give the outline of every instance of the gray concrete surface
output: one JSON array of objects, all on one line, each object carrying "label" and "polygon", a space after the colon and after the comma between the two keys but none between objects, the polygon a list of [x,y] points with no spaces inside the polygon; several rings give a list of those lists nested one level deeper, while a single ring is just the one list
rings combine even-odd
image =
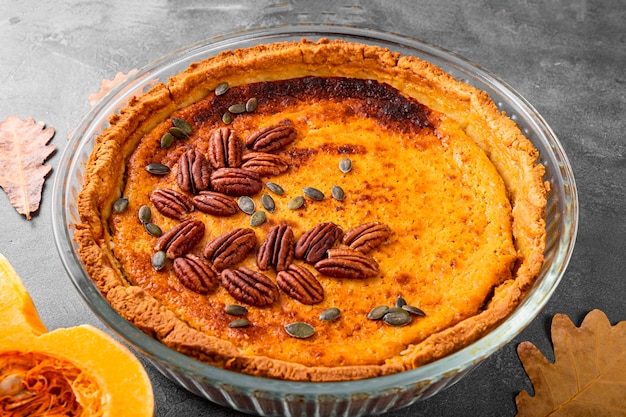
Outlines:
[{"label": "gray concrete surface", "polygon": [[[549,1],[485,0],[458,2],[450,0],[400,1],[370,0],[307,1],[273,0],[184,1],[148,0],[70,1],[0,0],[0,121],[11,115],[43,121],[57,130],[53,142],[59,151],[47,161],[54,169],[44,188],[41,210],[29,223],[11,207],[5,194],[0,192],[0,249],[22,277],[49,329],[88,323],[104,328],[82,301],[65,273],[54,244],[51,225],[51,185],[68,133],[89,110],[88,95],[98,90],[101,79],[145,65],[159,57],[194,42],[225,33],[262,26],[309,22],[344,24],[381,29],[417,38],[456,52],[494,72],[520,92],[538,109],[559,137],[572,164],[578,184],[580,204],[580,228],[574,256],[558,290],[541,313],[523,333],[453,387],[428,400],[387,414],[391,417],[410,416],[513,416],[516,412],[514,397],[519,391],[532,388],[514,351],[519,341],[530,340],[550,356],[549,322],[555,313],[567,313],[577,325],[590,309],[603,309],[613,323],[626,320],[626,142],[626,3],[622,0],[553,0]],[[154,385],[157,416],[236,416],[241,414],[209,403],[178,388],[146,363]]]}]

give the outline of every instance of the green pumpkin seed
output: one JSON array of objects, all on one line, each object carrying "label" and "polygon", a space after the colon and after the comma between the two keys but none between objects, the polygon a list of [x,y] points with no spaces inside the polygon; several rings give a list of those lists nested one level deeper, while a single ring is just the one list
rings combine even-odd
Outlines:
[{"label": "green pumpkin seed", "polygon": [[401,308],[390,308],[384,315],[382,318],[383,321],[390,326],[399,327],[406,325],[411,321],[411,317],[409,313],[405,310]]},{"label": "green pumpkin seed", "polygon": [[169,129],[169,133],[173,136],[178,139],[186,139],[188,138],[188,134],[187,134],[181,129],[175,126]]},{"label": "green pumpkin seed", "polygon": [[246,307],[240,305],[234,304],[225,307],[225,312],[230,315],[237,316],[242,316],[248,313],[248,311]]},{"label": "green pumpkin seed", "polygon": [[395,306],[399,308],[401,308],[405,305],[407,305],[407,303],[405,299],[400,295],[396,298]]},{"label": "green pumpkin seed", "polygon": [[175,127],[179,129],[188,136],[192,134],[193,133],[193,129],[191,125],[189,123],[182,119],[178,118],[174,118],[173,117],[172,122]]},{"label": "green pumpkin seed", "polygon": [[268,194],[263,194],[261,198],[261,201],[262,205],[268,212],[273,213],[275,209],[275,203],[272,197]]},{"label": "green pumpkin seed", "polygon": [[231,105],[228,109],[228,111],[233,114],[240,114],[246,112],[246,105],[244,104],[239,103]]},{"label": "green pumpkin seed", "polygon": [[322,321],[332,321],[337,319],[340,317],[341,313],[340,309],[335,307],[333,307],[325,310],[321,313],[319,319]]},{"label": "green pumpkin seed", "polygon": [[162,149],[168,148],[173,144],[174,140],[174,136],[169,132],[166,132],[161,138],[161,140],[160,145]]},{"label": "green pumpkin seed", "polygon": [[256,207],[254,201],[248,196],[242,196],[237,200],[238,205],[242,212],[247,213],[245,214],[252,215],[255,211]]},{"label": "green pumpkin seed", "polygon": [[266,221],[266,214],[264,211],[260,210],[258,211],[257,211],[251,216],[250,220],[250,224],[253,228],[262,224]]},{"label": "green pumpkin seed", "polygon": [[154,269],[159,270],[163,269],[166,263],[166,255],[165,251],[159,251],[154,254],[153,255],[151,259],[151,263]]},{"label": "green pumpkin seed", "polygon": [[385,314],[389,309],[389,307],[385,305],[381,305],[374,308],[368,313],[367,318],[371,320],[378,320],[382,319]]},{"label": "green pumpkin seed", "polygon": [[335,185],[332,188],[331,193],[332,197],[337,200],[340,201],[344,199],[345,198],[345,194],[343,189],[339,186]]},{"label": "green pumpkin seed", "polygon": [[241,328],[246,327],[251,323],[246,319],[238,319],[231,321],[228,325],[228,327],[233,328]]},{"label": "green pumpkin seed", "polygon": [[120,198],[114,202],[113,207],[113,212],[118,214],[123,212],[128,208],[129,202],[128,198]]},{"label": "green pumpkin seed", "polygon": [[222,119],[223,123],[227,124],[231,124],[233,120],[232,115],[228,112],[226,112],[222,117]]},{"label": "green pumpkin seed", "polygon": [[223,82],[219,84],[218,84],[215,89],[215,95],[218,96],[225,94],[229,89],[229,85],[228,82]]},{"label": "green pumpkin seed", "polygon": [[154,175],[165,175],[169,173],[170,172],[170,168],[165,165],[158,163],[151,163],[145,167],[145,170]]},{"label": "green pumpkin seed", "polygon": [[315,188],[311,187],[304,187],[303,190],[304,194],[308,197],[314,200],[320,201],[324,199],[324,193],[319,190]]},{"label": "green pumpkin seed", "polygon": [[140,221],[144,224],[146,224],[150,222],[151,218],[151,210],[149,206],[145,205],[141,206],[138,212],[138,216]]},{"label": "green pumpkin seed", "polygon": [[250,98],[246,103],[245,108],[246,112],[252,112],[256,109],[258,105],[258,101],[257,98]]},{"label": "green pumpkin seed", "polygon": [[350,172],[352,168],[352,163],[351,159],[347,158],[343,158],[339,163],[339,170],[340,168],[341,172],[346,173]]},{"label": "green pumpkin seed", "polygon": [[301,322],[295,322],[285,326],[286,332],[291,336],[295,338],[302,338],[300,339],[311,337],[315,332],[314,327],[307,323]]},{"label": "green pumpkin seed", "polygon": [[294,210],[298,209],[303,206],[304,202],[304,197],[302,196],[297,196],[293,198],[288,202],[288,207],[290,210]]},{"label": "green pumpkin seed", "polygon": [[408,305],[403,305],[401,308],[405,310],[414,315],[419,316],[425,316],[425,315],[424,311],[414,306]]},{"label": "green pumpkin seed", "polygon": [[160,237],[163,233],[161,228],[157,225],[153,223],[145,223],[144,226],[148,233],[152,236],[156,237]]},{"label": "green pumpkin seed", "polygon": [[269,190],[275,194],[279,195],[283,195],[284,193],[284,189],[279,185],[275,183],[271,182],[268,182],[267,181],[266,186]]}]

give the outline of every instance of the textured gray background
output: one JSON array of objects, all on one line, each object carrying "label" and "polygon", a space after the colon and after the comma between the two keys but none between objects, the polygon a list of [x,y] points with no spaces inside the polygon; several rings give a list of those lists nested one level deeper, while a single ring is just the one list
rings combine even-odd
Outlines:
[{"label": "textured gray background", "polygon": [[[580,229],[573,258],[557,292],[536,320],[515,340],[488,359],[465,379],[433,398],[387,416],[513,416],[516,412],[514,397],[519,391],[531,388],[515,352],[518,343],[529,339],[550,357],[549,322],[555,313],[567,313],[577,325],[589,310],[601,308],[613,323],[626,320],[625,288],[626,270],[626,140],[626,3],[622,0],[479,1],[457,2],[449,0],[409,1],[289,1],[285,0],[209,1],[134,1],[130,0],[80,1],[0,0],[0,121],[11,115],[43,121],[57,130],[53,142],[59,151],[47,161],[54,169],[44,188],[41,209],[30,223],[11,207],[5,194],[0,192],[0,249],[22,277],[49,329],[87,323],[103,328],[75,291],[61,264],[53,240],[51,224],[51,195],[53,178],[69,132],[89,110],[88,94],[98,91],[100,80],[143,66],[157,58],[196,41],[242,29],[290,23],[324,23],[345,24],[386,30],[425,40],[462,55],[499,75],[530,101],[546,119],[561,140],[576,175],[580,204]],[[157,416],[236,416],[240,414],[204,401],[176,387],[146,363],[154,385]]]}]

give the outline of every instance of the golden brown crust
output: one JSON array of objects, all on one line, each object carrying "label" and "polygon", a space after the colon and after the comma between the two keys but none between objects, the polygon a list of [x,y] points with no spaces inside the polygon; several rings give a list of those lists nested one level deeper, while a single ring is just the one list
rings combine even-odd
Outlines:
[{"label": "golden brown crust", "polygon": [[[376,47],[324,40],[314,43],[305,40],[297,43],[277,44],[226,52],[197,64],[128,104],[99,138],[86,170],[84,186],[78,201],[81,220],[76,233],[81,256],[89,274],[115,309],[144,331],[171,347],[210,364],[254,375],[293,380],[320,381],[361,379],[411,369],[444,356],[483,336],[512,311],[532,284],[542,264],[545,241],[544,213],[546,196],[542,166],[536,163],[537,152],[512,121],[499,112],[486,94],[454,79],[428,63]],[[130,192],[135,205],[146,199],[153,181],[137,176],[139,186],[128,188],[124,181],[127,169],[137,171],[150,158],[154,148],[143,146],[133,154],[138,145],[157,140],[166,128],[164,123],[173,113],[190,116],[206,110],[214,89],[222,80],[245,89],[251,83],[292,79],[305,76],[340,77],[377,80],[399,90],[409,99],[427,106],[425,119],[428,129],[419,128],[415,136],[454,148],[457,158],[473,156],[493,174],[485,175],[490,181],[497,177],[489,200],[501,201],[497,190],[503,189],[503,207],[491,208],[489,232],[503,237],[507,228],[516,255],[503,238],[499,253],[485,264],[491,275],[475,295],[465,292],[477,310],[462,312],[447,308],[446,302],[436,301],[430,306],[427,295],[420,298],[428,310],[423,333],[410,335],[403,347],[388,355],[374,352],[362,359],[346,360],[360,345],[339,349],[345,356],[324,354],[314,361],[314,348],[299,361],[288,360],[296,349],[294,340],[284,339],[285,352],[248,346],[236,335],[211,329],[212,323],[201,317],[204,310],[187,307],[198,302],[194,295],[183,295],[180,307],[172,308],[167,291],[150,294],[135,277],[155,275],[149,269],[149,260],[133,262],[132,257],[138,253],[151,253],[152,247],[140,247],[127,252],[118,249],[125,233],[136,234],[142,231],[120,216],[111,223],[111,205],[119,197]],[[269,124],[280,120],[269,108],[248,119],[243,118],[233,125],[239,129],[242,137],[260,123]],[[265,344],[274,330],[261,329],[244,331],[245,337]],[[295,151],[284,155],[294,166],[306,171],[308,160]],[[295,125],[301,138],[315,123],[296,120]],[[255,318],[261,328],[271,322],[271,313],[259,313]],[[384,124],[366,126],[381,133],[398,131]],[[276,106],[284,110],[305,111],[292,102]],[[333,112],[344,107],[333,107],[333,97],[323,101]],[[377,255],[384,266],[388,255],[387,248]],[[227,300],[228,294],[218,289],[215,300]],[[160,284],[165,289],[174,285],[170,277]],[[175,222],[160,218],[165,230]],[[172,149],[169,164],[174,166],[176,151]],[[330,338],[347,336],[344,326],[341,331]],[[215,313],[216,302],[204,308]],[[432,294],[433,298],[445,299],[446,295]],[[369,326],[369,322],[354,323],[360,327]],[[509,213],[504,220],[499,217],[502,212]],[[337,214],[339,221],[350,222]],[[109,227],[117,234],[110,236]]]}]

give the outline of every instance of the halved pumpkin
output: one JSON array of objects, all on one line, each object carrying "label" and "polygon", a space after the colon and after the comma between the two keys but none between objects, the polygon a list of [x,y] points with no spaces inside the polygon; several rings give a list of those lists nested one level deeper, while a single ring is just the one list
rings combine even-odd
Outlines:
[{"label": "halved pumpkin", "polygon": [[108,416],[115,417],[125,415],[139,417],[154,415],[154,399],[151,383],[143,366],[130,350],[104,332],[90,325],[84,325],[47,332],[22,281],[4,256],[0,253],[0,415],[23,416],[41,415],[70,416]]}]

